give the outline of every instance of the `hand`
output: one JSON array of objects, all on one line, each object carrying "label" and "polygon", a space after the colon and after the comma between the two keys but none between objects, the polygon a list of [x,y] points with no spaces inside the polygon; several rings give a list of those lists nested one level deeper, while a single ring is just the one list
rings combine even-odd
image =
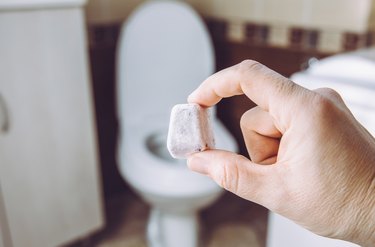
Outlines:
[{"label": "hand", "polygon": [[219,102],[222,98],[244,94],[259,106],[244,113],[240,123],[247,149],[252,161],[238,154],[220,150],[211,150],[191,155],[188,159],[188,165],[190,169],[207,175],[224,188],[246,199],[257,203],[294,221],[309,230],[321,235],[350,241],[364,245],[375,246],[375,140],[355,119],[339,95],[331,89],[319,89],[311,91],[304,88],[255,61],[245,61],[239,64],[221,71],[209,77],[189,97],[187,101],[209,107]]}]

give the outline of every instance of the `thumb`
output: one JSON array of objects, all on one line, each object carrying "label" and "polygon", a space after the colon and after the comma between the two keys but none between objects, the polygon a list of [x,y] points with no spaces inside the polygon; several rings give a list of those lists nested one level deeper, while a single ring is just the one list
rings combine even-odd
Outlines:
[{"label": "thumb", "polygon": [[272,169],[272,166],[259,165],[252,162],[244,156],[231,152],[220,150],[207,150],[207,151],[195,153],[189,156],[187,162],[188,167],[193,171],[201,173],[210,177],[220,186],[229,191],[239,196],[263,205],[268,203],[266,201],[269,197],[267,191],[272,191],[270,187],[272,184],[271,173],[268,169]]}]

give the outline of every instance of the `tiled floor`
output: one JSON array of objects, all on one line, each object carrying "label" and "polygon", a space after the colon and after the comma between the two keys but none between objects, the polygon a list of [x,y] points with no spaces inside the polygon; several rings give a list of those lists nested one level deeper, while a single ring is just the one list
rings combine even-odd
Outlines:
[{"label": "tiled floor", "polygon": [[[227,192],[213,205],[201,212],[202,247],[265,247],[265,241],[267,222],[267,210],[260,206],[242,199],[232,194]],[[98,233],[90,239],[83,243],[72,245],[71,247],[81,246],[116,247],[146,247],[145,232],[146,224],[149,210],[149,206],[142,201],[132,191],[127,191],[126,193],[114,196],[108,201],[106,210],[107,224],[106,228],[102,231]]]}]

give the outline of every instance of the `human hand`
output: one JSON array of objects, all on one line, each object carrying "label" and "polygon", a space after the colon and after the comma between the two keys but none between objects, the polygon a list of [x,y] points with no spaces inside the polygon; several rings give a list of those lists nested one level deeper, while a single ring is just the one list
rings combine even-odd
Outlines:
[{"label": "human hand", "polygon": [[191,155],[188,159],[188,165],[191,170],[202,173],[210,177],[224,188],[246,199],[257,203],[294,221],[309,230],[323,236],[351,241],[362,245],[375,246],[375,139],[357,122],[337,92],[330,89],[307,90],[266,67],[254,61],[247,60],[239,64],[221,71],[209,77],[189,96],[188,101],[209,107],[215,105],[223,98],[243,94],[259,105],[243,114],[240,123],[247,149],[252,161],[238,154],[220,150],[209,150]]}]

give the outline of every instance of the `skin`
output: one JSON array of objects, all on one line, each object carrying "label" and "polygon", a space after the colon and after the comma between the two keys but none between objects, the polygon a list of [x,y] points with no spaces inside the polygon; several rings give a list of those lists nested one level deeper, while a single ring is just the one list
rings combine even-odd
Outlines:
[{"label": "skin", "polygon": [[319,89],[312,91],[306,89],[255,61],[247,60],[239,64],[221,71],[207,78],[188,98],[189,103],[196,103],[208,107],[215,105],[223,98],[244,94],[258,105],[242,116],[240,123],[243,135],[251,160],[235,153],[221,150],[209,150],[188,156],[188,165],[191,170],[207,175],[225,189],[234,193],[243,198],[262,205],[269,209],[290,219],[307,229],[322,236],[350,241],[365,246],[375,246],[375,140],[353,116],[337,92],[331,89]]}]

